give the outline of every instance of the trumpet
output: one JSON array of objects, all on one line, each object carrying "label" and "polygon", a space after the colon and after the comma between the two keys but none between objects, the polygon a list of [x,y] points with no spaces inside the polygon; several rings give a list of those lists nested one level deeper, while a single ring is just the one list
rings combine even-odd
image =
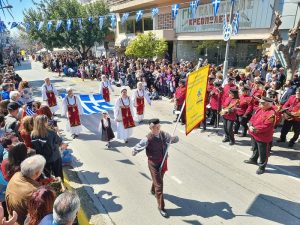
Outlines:
[{"label": "trumpet", "polygon": [[229,113],[229,111],[239,105],[240,100],[238,99],[237,101],[231,104],[225,108],[223,108],[219,114],[222,116],[227,115],[225,114]]}]

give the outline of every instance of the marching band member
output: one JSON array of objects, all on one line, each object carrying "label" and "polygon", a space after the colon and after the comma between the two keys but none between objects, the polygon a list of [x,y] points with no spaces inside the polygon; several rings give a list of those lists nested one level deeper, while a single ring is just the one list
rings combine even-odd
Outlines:
[{"label": "marching band member", "polygon": [[233,128],[234,122],[236,119],[236,114],[235,110],[239,103],[239,99],[238,92],[237,88],[231,88],[229,92],[229,95],[225,100],[222,106],[223,106],[221,113],[219,113],[223,116],[224,122],[223,120],[225,135],[225,137],[222,142],[229,142],[229,145],[234,145],[235,143]]},{"label": "marching band member", "polygon": [[41,86],[42,96],[43,101],[45,101],[50,108],[52,113],[54,114],[59,108],[57,102],[57,98],[55,97],[59,94],[58,93],[56,89],[51,83],[49,78],[46,78],[44,81],[46,82]]},{"label": "marching band member", "polygon": [[117,138],[122,140],[126,143],[128,143],[128,139],[132,134],[132,127],[136,127],[133,118],[133,106],[132,102],[128,96],[127,94],[127,90],[128,89],[124,88],[121,91],[121,95],[118,99],[117,97],[114,108],[114,116],[115,120],[117,123]]},{"label": "marching band member", "polygon": [[160,130],[160,123],[159,119],[153,119],[149,121],[149,127],[151,132],[134,147],[132,154],[134,156],[139,152],[146,149],[146,154],[148,158],[148,165],[152,179],[151,194],[156,196],[157,201],[158,205],[158,209],[161,215],[166,218],[168,217],[168,213],[166,212],[163,194],[163,178],[165,173],[168,169],[167,164],[167,157],[160,171],[160,167],[163,161],[164,155],[166,154],[167,146],[170,142],[175,143],[179,141],[179,139],[177,136],[171,137],[171,135],[165,132]]},{"label": "marching band member", "polygon": [[[176,109],[177,111],[181,111],[183,105],[185,100],[186,95],[186,91],[185,82],[182,80],[180,80],[177,88],[175,92],[174,97]],[[183,113],[181,114],[181,118],[180,118],[182,126],[184,123],[185,125],[185,109],[183,109]],[[176,122],[179,115],[177,113],[177,118],[173,121]]]},{"label": "marching band member", "polygon": [[241,92],[242,92],[239,97],[240,101],[239,100],[239,105],[236,110],[237,118],[235,122],[234,131],[235,134],[238,134],[238,131],[241,124],[243,128],[242,134],[239,136],[244,137],[246,137],[248,128],[247,122],[248,123],[251,117],[253,109],[252,99],[249,95],[250,88],[246,85],[243,88],[242,86]]},{"label": "marching band member", "polygon": [[252,96],[254,98],[253,101],[253,110],[256,111],[259,107],[259,98],[260,100],[262,96],[265,96],[265,92],[262,85],[260,77],[255,77],[254,80],[254,82],[252,90],[250,96]]},{"label": "marching band member", "polygon": [[67,96],[63,99],[62,106],[62,116],[68,115],[67,128],[66,126],[67,130],[68,131],[73,135],[71,135],[73,139],[77,138],[79,134],[82,130],[80,115],[84,114],[83,113],[83,110],[80,99],[76,96],[73,93],[73,89],[71,88],[67,88]]},{"label": "marching band member", "polygon": [[210,76],[209,74],[208,80],[206,92],[205,104],[204,113],[204,118],[200,126],[203,125],[203,131],[207,130],[206,129],[207,121],[207,116],[208,118],[211,114],[211,107],[209,103],[210,98],[210,94],[212,91],[214,87],[213,82],[214,84],[215,76],[211,74]]},{"label": "marching band member", "polygon": [[253,154],[249,160],[245,160],[244,162],[249,164],[253,164],[257,165],[258,157],[259,159],[258,165],[259,167],[256,173],[259,174],[263,174],[265,170],[267,164],[269,152],[270,150],[273,137],[274,129],[276,121],[276,112],[272,109],[273,99],[263,96],[259,102],[259,107],[256,112],[251,118],[249,124],[249,133],[252,137],[251,141],[252,141]]},{"label": "marching band member", "polygon": [[145,101],[144,102],[145,98],[147,102],[151,107],[151,102],[150,98],[148,94],[145,90],[142,82],[138,82],[137,85],[137,89],[133,92],[132,101],[134,105],[135,109],[135,114],[136,120],[139,124],[144,119]]},{"label": "marching band member", "polygon": [[293,126],[294,135],[290,140],[288,146],[292,148],[299,137],[300,131],[300,114],[299,116],[300,110],[300,88],[297,88],[296,93],[295,95],[290,96],[285,104],[283,105],[282,109],[284,114],[284,118],[285,118],[281,132],[280,139],[276,142],[285,142],[286,140],[286,136],[289,131]]},{"label": "marching band member", "polygon": [[224,86],[223,90],[222,103],[223,105],[225,101],[229,95],[229,93],[231,89],[236,87],[235,82],[235,78],[230,76],[227,78],[227,82],[229,82]]},{"label": "marching band member", "polygon": [[222,96],[223,94],[221,84],[222,86],[222,82],[217,80],[213,82],[214,86],[212,90],[209,95],[210,95],[210,98],[209,103],[211,107],[212,115],[209,126],[210,125],[213,125],[213,128],[217,128],[219,126],[220,116],[221,104]]},{"label": "marching band member", "polygon": [[109,80],[107,79],[106,75],[102,75],[101,78],[100,86],[99,91],[99,92],[103,97],[106,102],[110,102],[110,89],[113,92],[114,91]]}]

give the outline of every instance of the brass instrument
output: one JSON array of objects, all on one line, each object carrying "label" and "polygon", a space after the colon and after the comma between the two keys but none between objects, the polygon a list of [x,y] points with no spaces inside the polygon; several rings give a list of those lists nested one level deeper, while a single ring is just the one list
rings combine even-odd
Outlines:
[{"label": "brass instrument", "polygon": [[229,110],[233,109],[234,108],[239,105],[240,102],[239,98],[237,101],[231,104],[230,103],[228,107],[227,105],[227,107],[222,109],[220,113],[221,116],[223,116],[229,112]]}]

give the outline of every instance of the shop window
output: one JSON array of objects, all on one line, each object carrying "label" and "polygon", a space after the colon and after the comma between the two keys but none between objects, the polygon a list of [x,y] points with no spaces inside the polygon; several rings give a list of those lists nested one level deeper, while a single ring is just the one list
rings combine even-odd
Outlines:
[{"label": "shop window", "polygon": [[126,33],[129,34],[135,33],[134,28],[134,22],[136,21],[132,20],[128,20],[126,23]]},{"label": "shop window", "polygon": [[144,18],[144,31],[154,30],[153,29],[153,22],[152,18]]},{"label": "shop window", "polygon": [[119,29],[119,33],[125,33],[126,28],[126,24],[122,24],[121,22],[118,22]]},{"label": "shop window", "polygon": [[135,33],[143,33],[143,20],[139,20],[138,22],[135,22]]}]

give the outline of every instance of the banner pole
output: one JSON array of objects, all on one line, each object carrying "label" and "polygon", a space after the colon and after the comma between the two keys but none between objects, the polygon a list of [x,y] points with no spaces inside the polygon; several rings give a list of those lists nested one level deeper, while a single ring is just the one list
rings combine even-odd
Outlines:
[{"label": "banner pole", "polygon": [[[169,147],[172,141],[172,137],[173,137],[176,131],[178,124],[179,121],[182,115],[183,111],[185,107],[186,102],[185,100],[181,108],[180,113],[177,118],[174,128],[172,133],[168,144],[167,145],[166,151],[164,155],[163,160],[160,166],[159,170],[160,174],[161,174],[164,163],[168,154]],[[201,63],[200,57],[198,63],[196,67],[194,67],[194,69],[187,74],[187,78],[189,74],[196,69],[197,71],[200,67]]]}]

